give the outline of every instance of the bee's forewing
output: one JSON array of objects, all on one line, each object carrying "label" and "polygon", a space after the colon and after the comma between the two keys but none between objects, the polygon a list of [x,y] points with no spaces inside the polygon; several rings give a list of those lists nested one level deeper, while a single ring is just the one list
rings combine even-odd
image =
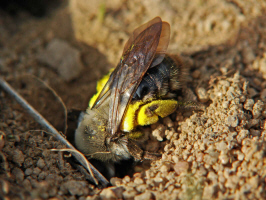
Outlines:
[{"label": "bee's forewing", "polygon": [[109,114],[108,129],[107,131],[113,135],[117,133],[124,114],[128,104],[147,70],[152,66],[160,63],[163,59],[169,43],[170,33],[170,27],[168,23],[162,22],[160,17],[157,17],[136,29],[131,36],[125,46],[121,61],[111,75],[105,86],[98,97],[94,106],[92,107],[98,107],[108,98],[110,98],[109,107]]},{"label": "bee's forewing", "polygon": [[152,62],[149,68],[153,67],[161,63],[163,60],[165,56],[165,52],[166,53],[170,38],[170,26],[167,22],[163,22],[162,25],[162,30],[158,46],[156,50],[156,53],[155,57]]},{"label": "bee's forewing", "polygon": [[158,23],[162,23],[161,18],[159,17],[155,17],[155,18],[144,24],[139,27],[133,31],[133,32],[130,36],[124,47],[124,49],[122,55],[126,54],[125,53],[136,40],[137,38],[140,34],[141,33],[146,29],[152,25]]}]

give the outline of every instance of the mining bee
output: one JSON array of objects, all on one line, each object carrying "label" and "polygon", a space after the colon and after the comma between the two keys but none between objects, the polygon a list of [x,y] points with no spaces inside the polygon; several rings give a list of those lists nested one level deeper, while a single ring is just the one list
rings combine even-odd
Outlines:
[{"label": "mining bee", "polygon": [[136,143],[134,133],[140,133],[136,131],[137,127],[152,124],[158,121],[159,117],[165,117],[175,111],[182,103],[177,100],[177,91],[181,89],[183,79],[186,68],[178,57],[166,55],[166,51],[169,43],[170,35],[170,25],[166,22],[162,21],[160,17],[156,17],[135,30],[125,45],[121,59],[117,66],[105,82],[105,85],[100,87],[98,94],[94,97],[90,107],[84,112],[80,116],[78,127],[75,133],[75,146],[88,157],[104,161],[117,161],[132,158],[137,161],[144,159],[149,154],[141,149]]}]

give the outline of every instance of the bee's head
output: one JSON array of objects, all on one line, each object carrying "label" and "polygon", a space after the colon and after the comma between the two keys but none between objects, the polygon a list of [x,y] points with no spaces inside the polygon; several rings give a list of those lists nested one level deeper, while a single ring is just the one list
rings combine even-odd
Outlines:
[{"label": "bee's head", "polygon": [[85,156],[96,158],[98,157],[97,154],[101,154],[101,152],[106,152],[107,150],[105,142],[106,140],[107,135],[105,130],[106,128],[107,122],[103,118],[98,116],[93,110],[87,111],[88,112],[81,114],[79,121],[78,128],[76,129],[75,136],[75,144],[78,150],[79,150],[86,155]]},{"label": "bee's head", "polygon": [[110,133],[109,135],[106,130],[107,124],[108,122],[106,117],[102,115],[96,110],[87,110],[86,113],[81,114],[78,127],[75,133],[75,144],[78,150],[80,150],[86,157],[93,158],[103,161],[111,160],[116,161],[123,159],[129,159],[131,155],[127,147],[128,143],[128,137],[121,135],[115,138],[112,137]]}]

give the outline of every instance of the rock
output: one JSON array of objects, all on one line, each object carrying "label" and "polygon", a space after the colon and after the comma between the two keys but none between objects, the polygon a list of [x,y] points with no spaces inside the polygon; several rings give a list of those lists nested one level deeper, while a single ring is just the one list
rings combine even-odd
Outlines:
[{"label": "rock", "polygon": [[88,195],[88,188],[86,188],[86,182],[84,181],[77,181],[71,180],[69,181],[68,181],[62,184],[60,188],[66,195],[67,191],[69,194],[78,196],[87,195]]},{"label": "rock", "polygon": [[81,60],[81,56],[79,51],[73,47],[71,46],[65,41],[58,39],[52,39],[54,40],[50,41],[45,50],[39,53],[37,57],[39,61],[44,63],[57,70],[57,71],[62,78],[67,81],[70,81],[78,77],[83,67]]},{"label": "rock", "polygon": [[20,166],[22,166],[23,163],[25,159],[25,156],[22,151],[21,151],[17,149],[15,149],[13,153],[13,158],[12,156],[13,162],[14,162]]},{"label": "rock", "polygon": [[45,163],[43,159],[41,158],[40,158],[37,163],[37,165],[41,170],[45,165]]},{"label": "rock", "polygon": [[177,174],[178,175],[179,175],[184,172],[188,172],[187,171],[189,168],[189,163],[185,161],[181,161],[177,163],[176,163],[173,168],[174,168],[174,170]]},{"label": "rock", "polygon": [[136,196],[135,199],[136,200],[147,200],[145,199],[149,200],[147,199],[152,199],[153,197],[152,193],[150,191],[146,191],[148,192],[145,192],[141,194]]},{"label": "rock", "polygon": [[122,187],[111,187],[103,189],[101,193],[100,194],[101,199],[122,199],[122,194],[124,190],[124,188]]},{"label": "rock", "polygon": [[200,101],[203,102],[207,102],[209,99],[206,89],[202,87],[199,88],[198,89],[197,87],[196,92]]},{"label": "rock", "polygon": [[239,121],[237,116],[235,115],[231,116],[229,116],[227,117],[225,122],[228,126],[235,127],[238,125]]},{"label": "rock", "polygon": [[16,167],[16,169],[15,167],[12,171],[13,176],[14,175],[17,182],[22,182],[24,179],[24,173],[21,169]]}]

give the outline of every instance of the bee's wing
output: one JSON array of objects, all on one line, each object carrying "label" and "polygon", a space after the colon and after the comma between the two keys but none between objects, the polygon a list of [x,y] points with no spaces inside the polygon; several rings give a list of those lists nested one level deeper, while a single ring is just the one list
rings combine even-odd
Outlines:
[{"label": "bee's wing", "polygon": [[110,96],[109,111],[108,132],[113,135],[117,133],[124,114],[128,104],[147,70],[152,67],[160,63],[163,59],[169,43],[170,35],[170,25],[166,22],[162,22],[160,17],[157,17],[136,29],[131,36],[125,46],[122,57],[119,64],[110,76],[108,81],[98,97],[94,106],[96,108],[103,104],[106,99]]}]

